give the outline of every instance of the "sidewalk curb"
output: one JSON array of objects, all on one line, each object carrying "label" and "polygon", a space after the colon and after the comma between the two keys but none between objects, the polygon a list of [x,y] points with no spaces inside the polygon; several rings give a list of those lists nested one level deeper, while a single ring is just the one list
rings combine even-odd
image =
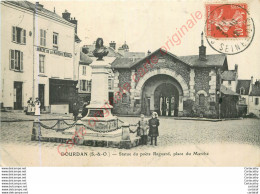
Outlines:
[{"label": "sidewalk curb", "polygon": [[[34,121],[34,119],[22,120],[18,120],[20,119],[16,120],[1,120],[0,122],[23,122]],[[44,121],[57,120],[61,118],[51,118],[49,119],[40,119],[40,121]],[[63,118],[63,120],[73,120],[73,118]]]},{"label": "sidewalk curb", "polygon": [[198,118],[174,118],[174,120],[185,120],[200,121],[206,121],[215,122],[224,121],[224,119],[204,119],[200,118],[202,119]]},{"label": "sidewalk curb", "polygon": [[187,120],[200,121],[204,121],[217,122],[222,121],[237,120],[243,120],[243,118],[230,118],[216,119],[201,118],[194,118],[190,117],[192,118],[184,117],[186,118],[179,117],[175,117],[174,120]]}]

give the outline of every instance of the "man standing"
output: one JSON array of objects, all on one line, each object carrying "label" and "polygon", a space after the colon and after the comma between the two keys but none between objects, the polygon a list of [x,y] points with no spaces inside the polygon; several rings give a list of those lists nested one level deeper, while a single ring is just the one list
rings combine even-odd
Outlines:
[{"label": "man standing", "polygon": [[74,121],[77,121],[77,119],[79,112],[79,104],[77,100],[75,100],[73,104],[73,111]]}]

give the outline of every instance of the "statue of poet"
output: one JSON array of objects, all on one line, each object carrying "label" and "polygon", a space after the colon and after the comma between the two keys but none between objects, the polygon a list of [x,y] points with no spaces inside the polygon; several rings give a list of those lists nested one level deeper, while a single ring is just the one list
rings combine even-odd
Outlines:
[{"label": "statue of poet", "polygon": [[99,59],[96,60],[104,60],[102,59],[104,56],[108,56],[106,55],[110,52],[108,52],[106,47],[103,46],[103,40],[102,38],[98,38],[96,41],[95,50],[93,51],[93,55]]}]

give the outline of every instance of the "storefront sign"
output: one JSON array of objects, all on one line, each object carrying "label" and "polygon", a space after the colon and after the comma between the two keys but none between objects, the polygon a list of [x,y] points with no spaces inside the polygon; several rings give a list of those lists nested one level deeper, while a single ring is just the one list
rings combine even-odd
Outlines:
[{"label": "storefront sign", "polygon": [[36,50],[41,52],[53,54],[66,57],[72,58],[72,54],[70,53],[60,51],[51,49],[49,49],[42,47],[37,46],[36,49]]}]

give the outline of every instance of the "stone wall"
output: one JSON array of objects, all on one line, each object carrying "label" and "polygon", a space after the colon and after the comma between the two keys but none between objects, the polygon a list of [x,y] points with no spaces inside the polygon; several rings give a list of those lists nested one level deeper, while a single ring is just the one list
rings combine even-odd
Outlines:
[{"label": "stone wall", "polygon": [[[193,70],[191,70],[190,93],[190,99],[184,102],[184,114],[185,116],[206,117],[210,117],[214,118],[217,116],[216,103],[216,72],[214,69],[208,68],[196,68]],[[199,101],[199,96],[203,94],[205,98],[204,103],[200,104]]]},{"label": "stone wall", "polygon": [[[131,110],[130,108],[131,102],[130,97],[131,93],[128,91],[124,90],[124,89],[123,85],[127,83],[131,85],[131,70],[129,69],[119,69],[115,72],[114,77],[114,104],[113,113],[118,114],[125,114],[123,115],[131,114]],[[127,101],[126,103],[122,103],[122,96],[124,92],[127,96]]]}]

